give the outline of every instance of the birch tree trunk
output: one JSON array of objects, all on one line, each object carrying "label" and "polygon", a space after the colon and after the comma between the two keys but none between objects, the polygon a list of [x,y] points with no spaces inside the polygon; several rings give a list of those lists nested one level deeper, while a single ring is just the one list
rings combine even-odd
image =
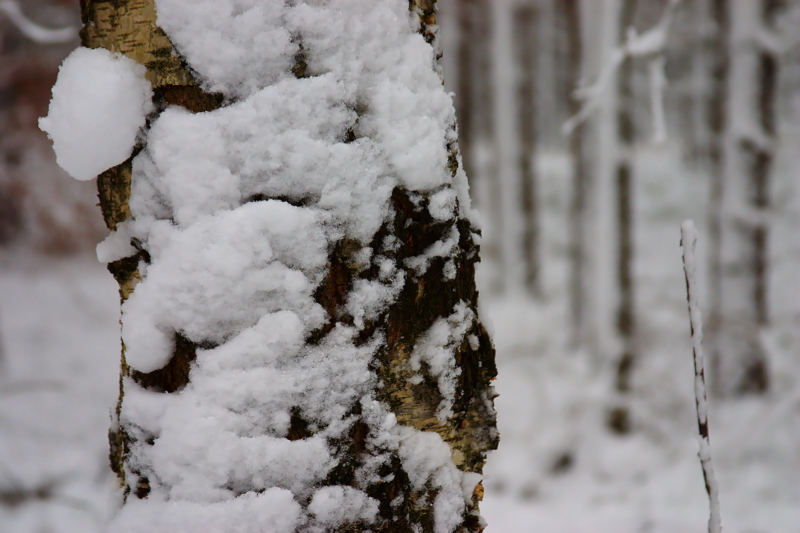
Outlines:
[{"label": "birch tree trunk", "polygon": [[[634,284],[633,275],[633,185],[634,181],[632,156],[634,147],[635,133],[633,71],[633,59],[627,56],[620,65],[617,75],[617,127],[618,151],[616,169],[617,249],[617,286],[619,297],[616,315],[616,331],[621,341],[622,351],[616,360],[616,390],[623,398],[630,390],[631,375],[636,358],[634,342],[635,336]],[[609,426],[614,432],[626,433],[630,430],[629,409],[623,405],[611,410],[609,417]],[[636,6],[636,0],[623,0],[620,15],[620,31],[619,42],[623,42],[628,28],[632,25]]]},{"label": "birch tree trunk", "polygon": [[[470,180],[470,186],[477,204],[483,212],[487,227],[483,237],[484,256],[499,266],[495,269],[499,274],[504,271],[504,256],[501,249],[503,226],[502,209],[500,205],[500,190],[494,110],[494,88],[492,68],[493,19],[491,3],[487,0],[458,0],[454,3],[458,18],[459,38],[457,55],[458,75],[456,97],[459,126],[459,138],[465,170]],[[503,289],[503,277],[501,273],[489,281],[489,287],[497,293]]]},{"label": "birch tree trunk", "polygon": [[759,339],[761,329],[768,325],[768,221],[770,174],[777,139],[776,122],[776,95],[778,71],[777,52],[765,42],[765,36],[775,30],[775,23],[783,2],[776,0],[750,1],[739,0],[731,2],[730,67],[728,86],[724,179],[717,184],[719,199],[719,268],[711,274],[719,277],[715,313],[719,322],[712,350],[719,382],[715,389],[724,395],[766,392],[769,386],[768,358]]},{"label": "birch tree trunk", "polygon": [[713,35],[710,41],[709,54],[711,63],[709,96],[706,108],[707,112],[708,128],[710,133],[709,146],[710,186],[708,214],[709,312],[706,324],[707,342],[710,347],[710,380],[712,392],[716,395],[721,395],[720,364],[721,364],[717,338],[721,324],[720,316],[722,309],[721,223],[722,195],[725,178],[725,169],[724,162],[728,91],[730,68],[730,20],[729,3],[725,0],[710,0],[709,5],[709,17],[713,26]]},{"label": "birch tree trunk", "polygon": [[[589,297],[588,268],[587,217],[589,206],[589,170],[587,164],[587,135],[585,123],[577,125],[570,135],[569,146],[571,161],[571,197],[569,211],[569,252],[570,262],[569,285],[570,314],[574,345],[579,348],[586,347],[589,336],[589,322],[587,318],[587,301]],[[558,3],[556,7],[559,16],[562,20],[567,39],[567,55],[568,61],[566,91],[574,91],[579,85],[583,69],[583,46],[580,5],[580,0],[566,0]],[[572,117],[579,114],[582,102],[575,98],[570,98],[568,115]]]},{"label": "birch tree trunk", "polygon": [[[152,296],[156,276],[164,269],[169,245],[134,237],[132,254],[107,265],[119,284],[123,310],[123,343],[119,400],[110,436],[110,459],[126,500],[111,529],[167,527],[172,531],[261,527],[273,531],[476,532],[484,529],[477,507],[483,493],[480,477],[487,453],[498,445],[491,382],[496,375],[493,344],[478,317],[474,267],[478,259],[478,231],[472,222],[453,117],[442,134],[441,167],[447,178],[437,187],[411,187],[406,179],[387,189],[380,226],[370,237],[356,237],[336,228],[327,244],[327,261],[309,293],[324,319],[297,339],[296,358],[283,359],[281,375],[251,391],[252,398],[235,406],[224,403],[242,392],[209,381],[210,372],[248,342],[257,353],[289,349],[247,340],[261,328],[293,323],[271,292],[276,312],[244,331],[232,330],[215,341],[190,325],[166,331],[172,348],[166,364],[155,369],[137,368],[130,348],[140,340],[127,333],[138,328],[131,303]],[[251,97],[210,90],[189,56],[178,54],[173,41],[157,24],[156,0],[82,0],[83,46],[119,52],[144,66],[153,88],[156,113],[148,119],[148,128],[156,127],[168,113],[187,121],[232,117]],[[115,236],[145,221],[131,205],[132,192],[153,170],[143,158],[157,159],[155,134],[149,129],[129,160],[99,175],[98,186],[104,220]],[[215,218],[270,208],[297,217],[326,216],[316,204],[318,197],[260,193],[237,198],[229,210],[216,211]],[[313,33],[292,32],[294,83],[299,90],[325,81],[314,56],[321,45]],[[431,58],[430,73],[436,70],[435,0],[409,0],[409,22],[428,44],[419,44],[411,34],[409,43]],[[365,102],[329,102],[330,106],[356,115],[346,130],[336,133],[335,150],[365,142],[372,111]],[[215,415],[169,415],[186,397],[203,404],[216,393],[223,399]],[[242,434],[198,431],[231,416],[244,417],[252,423]],[[271,368],[244,365],[231,374],[246,383]],[[370,20],[389,36],[407,31],[390,26],[407,21],[386,17]],[[219,446],[231,437],[230,448],[253,445],[235,465]],[[208,277],[189,255],[178,254],[184,271]],[[312,398],[347,397],[321,414]],[[313,240],[313,233],[295,233],[286,246]],[[262,123],[268,123],[273,113],[293,110],[267,108]],[[399,125],[410,110],[393,109]],[[163,223],[182,224],[179,211]],[[382,304],[369,298],[375,294],[390,294]],[[289,220],[267,227],[269,237]],[[192,224],[176,233],[175,240],[192,231]],[[188,127],[184,143],[197,142]],[[280,241],[273,241],[272,254],[280,254]],[[255,144],[252,154],[272,147]],[[246,172],[241,166],[229,168],[233,174]],[[399,90],[414,91],[414,85],[400,85]],[[352,386],[346,381],[356,374],[359,381]],[[173,290],[167,283],[159,290],[165,294]],[[176,284],[192,283],[188,274]],[[345,61],[353,49],[341,49]],[[286,393],[270,390],[287,385]],[[170,203],[169,190],[160,201]],[[202,283],[191,290],[207,290]]]},{"label": "birch tree trunk", "polygon": [[518,126],[519,130],[519,160],[521,212],[523,221],[522,244],[525,267],[524,275],[526,288],[533,297],[541,296],[541,264],[539,246],[540,229],[539,224],[537,183],[535,159],[536,147],[536,106],[537,36],[538,12],[534,5],[526,3],[515,7],[513,19],[513,29],[514,55],[518,73],[517,86]]}]

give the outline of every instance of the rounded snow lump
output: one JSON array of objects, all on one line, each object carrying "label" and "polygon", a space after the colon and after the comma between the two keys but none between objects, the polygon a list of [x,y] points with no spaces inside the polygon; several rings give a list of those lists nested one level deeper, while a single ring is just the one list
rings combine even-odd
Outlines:
[{"label": "rounded snow lump", "polygon": [[58,164],[73,177],[79,180],[89,180],[104,171],[126,160],[132,153],[138,133],[152,107],[152,88],[144,76],[146,69],[133,60],[101,48],[95,49],[79,47],[66,58],[60,68],[47,115],[39,120],[39,126],[52,140]]}]

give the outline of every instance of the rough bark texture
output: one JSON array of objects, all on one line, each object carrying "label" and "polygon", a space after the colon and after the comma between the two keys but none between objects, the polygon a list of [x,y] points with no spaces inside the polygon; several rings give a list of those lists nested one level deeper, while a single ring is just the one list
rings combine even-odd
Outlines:
[{"label": "rough bark texture", "polygon": [[[428,210],[428,199],[422,193],[396,188],[390,200],[394,215],[375,236],[372,246],[377,249],[386,237],[393,234],[401,244],[393,251],[398,265],[404,265],[403,259],[419,255],[456,225],[461,237],[455,278],[447,280],[444,274],[445,259],[435,258],[424,275],[406,267],[406,283],[397,299],[382,316],[363,329],[362,342],[383,331],[386,341],[378,351],[373,365],[382,383],[377,397],[392,409],[399,423],[425,431],[437,432],[451,447],[453,462],[464,472],[481,472],[488,451],[496,448],[498,438],[491,404],[494,394],[489,382],[495,378],[494,349],[486,331],[476,317],[462,344],[454,349],[454,357],[461,372],[453,410],[455,415],[445,424],[435,415],[441,399],[436,381],[427,378],[418,384],[412,384],[409,360],[416,342],[438,319],[450,316],[459,302],[467,302],[477,318],[477,292],[474,280],[478,249],[473,237],[477,232],[465,218],[447,223],[436,222]],[[164,32],[156,26],[153,0],[82,0],[83,45],[118,51],[146,65],[154,90],[157,110],[163,110],[167,104],[181,105],[194,112],[211,110],[221,105],[222,96],[204,93],[172,48]],[[399,532],[433,532],[435,488],[427,487],[418,493],[413,490],[397,456],[381,475],[394,474],[393,480],[365,488],[367,493],[380,501],[380,523],[369,527],[372,531]],[[355,280],[378,278],[378,270],[353,260],[359,247],[344,239],[335,245],[329,255],[329,273],[314,295],[317,301],[328,311],[330,322],[306,340],[310,343],[318,342],[337,323],[353,323],[342,307]],[[124,400],[123,377],[129,377],[146,389],[166,394],[178,393],[189,381],[197,346],[176,332],[175,352],[165,367],[149,373],[133,372],[126,363],[123,344],[118,412]],[[110,230],[130,216],[131,159],[99,176],[98,187],[104,218]],[[340,462],[330,473],[325,485],[354,485],[354,470],[366,457],[366,423],[357,420],[345,440],[330,444],[342,452]],[[111,467],[119,477],[127,498],[146,498],[149,492],[147,478],[141,478],[135,487],[126,482],[127,456],[132,435],[116,422],[109,435]],[[108,265],[119,284],[122,301],[130,295],[141,278],[137,265],[150,258],[139,242],[131,243],[141,252]],[[437,50],[434,0],[410,0],[409,8],[420,16],[420,31]],[[473,501],[458,532],[475,532],[483,530],[477,507],[484,491],[479,483],[474,492]],[[312,434],[304,418],[301,407],[292,416],[288,440],[299,440]],[[458,169],[458,146],[448,146],[452,174]],[[296,58],[295,76],[305,77],[303,54]],[[360,531],[366,528],[354,523],[341,531]],[[355,405],[353,415],[360,415]]]}]

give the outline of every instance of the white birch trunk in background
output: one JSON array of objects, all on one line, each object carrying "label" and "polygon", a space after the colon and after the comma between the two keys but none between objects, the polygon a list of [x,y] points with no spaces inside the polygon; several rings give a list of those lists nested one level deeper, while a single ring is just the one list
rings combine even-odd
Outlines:
[{"label": "white birch trunk in background", "polygon": [[539,72],[538,65],[539,48],[537,31],[541,14],[541,8],[534,5],[533,0],[527,0],[514,7],[512,13],[512,32],[516,78],[516,100],[519,151],[517,160],[520,184],[518,205],[522,216],[522,240],[521,245],[524,263],[524,284],[527,291],[532,297],[538,298],[542,296],[542,266],[540,244],[540,197],[536,161],[536,151],[538,144],[536,102],[538,95],[536,84]]},{"label": "white birch trunk in background", "polygon": [[512,8],[515,0],[498,0],[492,3],[494,39],[494,57],[505,59],[493,61],[495,133],[498,149],[499,162],[498,167],[499,179],[496,185],[500,191],[500,214],[502,218],[501,253],[503,266],[504,290],[506,294],[518,294],[524,290],[524,261],[522,252],[523,232],[523,222],[519,198],[521,179],[517,163],[519,151],[518,126],[518,118],[514,103],[516,78],[511,59],[514,53],[512,38],[513,33]]},{"label": "white birch trunk in background", "polygon": [[505,282],[504,272],[503,240],[504,230],[501,203],[501,192],[495,108],[494,45],[494,19],[492,2],[488,0],[450,0],[447,4],[451,21],[450,25],[457,35],[457,43],[455,57],[447,61],[456,68],[452,89],[455,93],[459,123],[460,145],[466,171],[470,177],[471,191],[477,208],[481,211],[483,223],[482,244],[484,260],[494,268],[483,269],[482,274],[488,277],[483,285],[494,293],[502,292]]},{"label": "white birch trunk in background", "polygon": [[730,71],[726,114],[728,118],[724,162],[724,177],[721,184],[720,213],[719,321],[712,350],[718,382],[714,389],[723,394],[762,393],[769,388],[769,374],[767,356],[760,340],[760,332],[768,323],[768,263],[767,242],[769,231],[769,177],[777,141],[776,128],[777,51],[770,48],[769,44],[780,2],[773,0],[736,0],[731,2]]},{"label": "white birch trunk in background", "polygon": [[[591,327],[590,315],[593,297],[590,281],[589,241],[587,237],[590,230],[589,217],[590,200],[593,189],[592,174],[589,163],[590,148],[589,144],[591,131],[588,123],[577,124],[568,139],[571,164],[570,206],[568,215],[570,272],[569,277],[570,322],[572,327],[571,344],[578,349],[593,349],[594,334]],[[573,92],[588,75],[586,58],[589,53],[586,43],[583,3],[579,0],[563,0],[556,3],[556,18],[566,33],[566,90]],[[568,116],[575,116],[580,112],[581,102],[573,97],[568,100]]]},{"label": "white birch trunk in background", "polygon": [[[602,95],[602,103],[599,107],[596,119],[596,129],[598,142],[597,181],[592,196],[591,218],[593,222],[589,238],[593,268],[592,277],[592,291],[595,295],[595,305],[592,313],[593,329],[597,335],[597,347],[602,360],[606,360],[620,350],[620,343],[615,330],[615,315],[619,300],[615,284],[616,258],[615,252],[617,239],[615,185],[616,162],[620,148],[617,139],[616,111],[618,98],[615,89],[616,83],[612,80]],[[606,62],[611,61],[611,56],[619,45],[619,14],[621,7],[621,0],[609,0],[605,2],[591,3],[589,19],[599,21],[600,28],[599,43],[593,58],[586,58],[598,66],[597,76]]]},{"label": "white birch trunk in background", "polygon": [[725,138],[728,121],[727,110],[730,69],[730,6],[728,0],[708,0],[708,17],[710,21],[709,54],[709,77],[710,85],[705,110],[708,123],[709,137],[709,201],[707,210],[708,230],[708,306],[707,335],[709,350],[709,382],[712,393],[719,395],[721,382],[717,377],[719,373],[719,354],[716,348],[716,336],[720,327],[721,299],[721,219],[723,184],[725,180]]},{"label": "white birch trunk in background", "polygon": [[[615,389],[619,396],[617,405],[609,411],[608,427],[621,435],[630,431],[630,410],[628,406],[632,371],[636,360],[635,331],[636,327],[634,281],[634,231],[633,210],[635,171],[633,157],[635,140],[637,136],[634,113],[634,71],[633,56],[623,58],[616,75],[617,102],[615,110],[617,146],[616,161],[614,166],[616,226],[615,261],[615,285],[618,295],[614,327],[620,341],[620,348],[615,357]],[[628,29],[632,26],[637,0],[621,0],[619,43],[624,42]]]}]

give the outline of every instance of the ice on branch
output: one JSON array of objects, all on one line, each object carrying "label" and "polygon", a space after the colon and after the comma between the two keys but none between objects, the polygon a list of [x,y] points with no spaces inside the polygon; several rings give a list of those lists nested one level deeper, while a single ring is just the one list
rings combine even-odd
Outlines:
[{"label": "ice on branch", "polygon": [[131,155],[139,132],[144,125],[147,114],[152,110],[152,92],[150,84],[144,77],[145,68],[127,57],[101,49],[91,49],[79,47],[70,54],[61,65],[47,116],[39,119],[39,126],[52,140],[58,164],[75,179],[87,180],[124,161]]}]

